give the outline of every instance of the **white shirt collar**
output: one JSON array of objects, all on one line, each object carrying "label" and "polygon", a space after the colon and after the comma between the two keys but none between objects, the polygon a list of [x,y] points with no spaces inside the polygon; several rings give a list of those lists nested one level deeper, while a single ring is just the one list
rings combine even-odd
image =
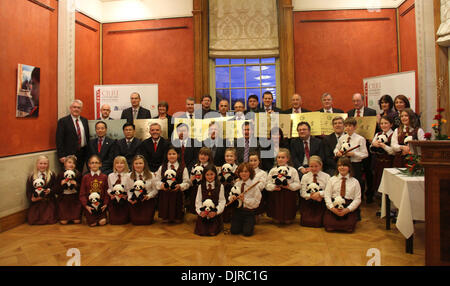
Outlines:
[{"label": "white shirt collar", "polygon": [[79,120],[80,120],[80,116],[76,117],[71,114],[71,117],[74,122],[78,119]]},{"label": "white shirt collar", "polygon": [[206,181],[206,185],[207,189],[209,184],[213,185],[211,186],[213,190],[215,187],[215,181],[211,182]]},{"label": "white shirt collar", "polygon": [[332,107],[328,109],[325,109],[324,107],[324,112],[329,112],[333,113],[333,108]]},{"label": "white shirt collar", "polygon": [[144,172],[140,173],[139,174],[136,170],[135,172],[136,178],[140,178],[139,177],[141,174],[144,179]]},{"label": "white shirt collar", "polygon": [[95,172],[93,171],[91,171],[91,176],[97,175],[98,177],[101,173],[101,171],[99,170]]},{"label": "white shirt collar", "polygon": [[[338,174],[338,178],[341,180],[343,177],[341,174]],[[351,178],[350,177],[350,175],[348,174],[344,177],[347,179]]]},{"label": "white shirt collar", "polygon": [[242,181],[242,184],[245,184],[247,186],[251,186],[253,182],[251,178],[250,178],[246,181]]},{"label": "white shirt collar", "polygon": [[133,136],[131,139],[129,139],[125,138],[126,142],[131,142],[129,143],[133,142],[134,138]]},{"label": "white shirt collar", "polygon": [[170,168],[172,164],[173,166],[174,164],[174,168],[177,169],[178,169],[179,165],[179,164],[177,160],[175,163],[168,162],[167,165],[168,163],[167,167]]}]

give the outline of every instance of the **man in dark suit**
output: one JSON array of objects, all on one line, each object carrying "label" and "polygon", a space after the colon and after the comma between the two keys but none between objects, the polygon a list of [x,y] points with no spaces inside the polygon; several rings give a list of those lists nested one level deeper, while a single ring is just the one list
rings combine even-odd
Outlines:
[{"label": "man in dark suit", "polygon": [[151,137],[143,141],[138,148],[137,153],[144,156],[148,164],[149,168],[151,172],[156,172],[162,164],[165,159],[166,154],[170,144],[169,141],[161,137],[161,126],[157,123],[152,123],[150,126],[150,133]]},{"label": "man in dark suit", "polygon": [[337,168],[337,160],[335,159],[334,150],[340,137],[340,136],[344,134],[344,119],[339,116],[332,119],[332,123],[334,132],[324,137],[323,140],[325,160],[323,166],[323,171],[327,173],[331,176],[335,175]]},{"label": "man in dark suit", "polygon": [[87,159],[88,153],[89,129],[88,120],[80,115],[81,113],[83,104],[81,100],[74,100],[70,106],[70,114],[58,120],[56,134],[56,143],[57,155],[61,163],[64,163],[66,155],[75,155],[77,158],[77,162],[76,169],[82,173],[84,165]]},{"label": "man in dark suit", "polygon": [[217,166],[222,166],[225,162],[224,158],[226,146],[226,141],[223,137],[222,129],[220,127],[218,123],[213,121],[209,125],[208,138],[203,141],[202,145],[211,149],[213,157],[214,164]]},{"label": "man in dark suit", "polygon": [[176,127],[178,138],[174,138],[172,141],[172,145],[174,146],[176,150],[179,155],[180,162],[183,163],[190,170],[198,159],[198,152],[201,146],[201,142],[195,139],[190,137],[189,132],[189,128],[187,124],[183,123],[179,123]]},{"label": "man in dark suit", "polygon": [[263,106],[260,110],[259,112],[263,112],[270,113],[276,112],[280,113],[281,111],[280,109],[275,106],[273,106],[273,94],[269,91],[265,91],[263,95]]},{"label": "man in dark suit", "polygon": [[234,145],[236,149],[237,164],[245,162],[249,162],[249,158],[250,152],[259,152],[260,149],[258,140],[254,135],[254,131],[255,129],[253,123],[246,121],[242,126],[243,133],[243,137],[234,140]]},{"label": "man in dark suit", "polygon": [[343,110],[336,108],[333,107],[333,99],[330,93],[324,93],[321,97],[322,105],[323,107],[319,110],[318,110],[319,112],[332,113],[345,113]]},{"label": "man in dark suit", "polygon": [[259,100],[257,95],[253,94],[251,94],[250,96],[249,94],[247,108],[246,114],[248,112],[251,112],[256,113],[260,111]]},{"label": "man in dark suit", "polygon": [[298,170],[300,179],[305,174],[309,171],[309,158],[314,155],[319,156],[324,163],[324,150],[322,140],[316,138],[311,136],[311,128],[308,122],[301,122],[297,124],[297,129],[299,136],[299,138],[292,139],[290,145],[291,157],[294,167]]},{"label": "man in dark suit", "polygon": [[125,123],[123,126],[123,131],[125,138],[116,141],[116,151],[117,155],[120,155],[125,157],[127,161],[129,167],[131,168],[132,160],[137,153],[138,148],[141,143],[140,139],[134,137],[135,135],[135,125],[131,123]]},{"label": "man in dark suit", "polygon": [[[347,112],[349,117],[356,117],[373,116],[377,115],[375,110],[364,106],[364,96],[359,93],[354,93],[352,99],[353,104],[355,108]],[[372,187],[373,181],[373,177],[371,165],[371,153],[369,156],[362,161],[363,167],[363,171],[366,177],[366,185],[367,189],[366,196],[366,202],[369,204],[373,202],[373,191]],[[370,142],[366,139],[366,145],[368,151],[371,142]],[[363,195],[365,190],[361,190],[361,194]]]},{"label": "man in dark suit", "polygon": [[88,145],[89,147],[89,156],[96,155],[100,157],[102,165],[100,169],[102,173],[107,175],[113,172],[113,163],[115,156],[116,158],[116,153],[115,140],[112,139],[106,136],[107,130],[107,124],[102,121],[98,121],[95,126],[95,130],[96,132],[97,138],[90,140]]},{"label": "man in dark suit", "polygon": [[135,119],[149,119],[151,118],[151,114],[150,110],[140,106],[141,98],[140,99],[140,94],[136,92],[133,92],[130,96],[131,105],[133,105],[131,107],[123,110],[121,115],[121,119],[126,119],[128,123],[133,123],[134,118]]},{"label": "man in dark suit", "polygon": [[292,108],[282,111],[283,114],[288,114],[301,113],[310,112],[310,110],[305,109],[301,107],[302,105],[302,99],[300,95],[298,94],[294,94],[291,99]]},{"label": "man in dark suit", "polygon": [[99,120],[105,121],[108,120],[112,120],[111,116],[110,118],[111,107],[107,104],[103,104],[100,109],[101,116],[98,118],[96,119]]},{"label": "man in dark suit", "polygon": [[211,110],[211,105],[212,99],[210,95],[208,94],[204,94],[201,99],[202,111],[202,118],[204,118],[206,114],[210,112]]}]

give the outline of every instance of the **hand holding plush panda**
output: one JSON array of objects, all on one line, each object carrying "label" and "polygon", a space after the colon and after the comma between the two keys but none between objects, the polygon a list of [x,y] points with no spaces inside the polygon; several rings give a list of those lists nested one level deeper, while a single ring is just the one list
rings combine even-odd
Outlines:
[{"label": "hand holding plush panda", "polygon": [[194,186],[198,186],[201,183],[202,175],[204,169],[203,167],[199,165],[200,166],[195,166],[191,172],[191,176],[192,183]]},{"label": "hand holding plush panda", "polygon": [[235,178],[235,175],[232,170],[232,165],[228,163],[225,163],[222,167],[219,175],[219,179],[221,183],[232,183]]},{"label": "hand holding plush panda", "polygon": [[97,192],[93,192],[89,195],[88,200],[88,204],[87,204],[91,209],[92,216],[93,215],[98,215],[102,213],[103,211],[103,201],[101,198],[100,194]]},{"label": "hand holding plush panda", "polygon": [[411,136],[407,136],[404,140],[404,145],[406,145],[410,142],[413,141],[413,137]]},{"label": "hand holding plush panda", "polygon": [[75,180],[76,175],[74,171],[72,170],[66,170],[64,173],[64,178],[62,181],[62,187],[64,194],[71,194],[76,193],[76,185],[71,182],[74,180]]},{"label": "hand holding plush panda", "polygon": [[288,175],[289,171],[289,168],[286,166],[278,166],[276,170],[276,174],[272,176],[273,183],[277,186],[287,186],[288,184],[288,179],[291,179],[291,176]]},{"label": "hand holding plush panda", "polygon": [[163,179],[160,181],[164,183],[164,188],[166,189],[173,190],[175,189],[177,184],[176,180],[176,176],[177,174],[174,170],[170,169],[169,169],[165,171]]},{"label": "hand holding plush panda", "polygon": [[[217,213],[217,209],[214,203],[211,199],[207,199],[202,203],[202,207],[200,208],[202,218],[207,220],[211,219],[215,217],[215,213]],[[203,213],[204,216],[202,216]]]},{"label": "hand holding plush panda", "polygon": [[228,199],[229,202],[234,201],[231,205],[237,205],[238,208],[242,207],[243,201],[239,199],[237,199],[241,193],[240,189],[235,186],[233,186],[230,191]]},{"label": "hand holding plush panda", "polygon": [[384,150],[383,149],[381,144],[386,144],[388,140],[388,137],[384,134],[380,134],[375,137],[375,140],[370,147],[370,151],[374,153],[383,153]]},{"label": "hand holding plush panda", "polygon": [[42,178],[38,178],[34,180],[33,181],[33,185],[34,189],[33,196],[35,198],[43,198],[46,196],[44,187],[45,183],[45,182]]},{"label": "hand holding plush panda", "polygon": [[145,200],[146,196],[148,195],[148,191],[145,188],[145,181],[141,180],[136,180],[133,185],[133,187],[131,190],[131,192],[132,194],[130,199],[132,203],[133,202],[141,201]]},{"label": "hand holding plush panda", "polygon": [[340,196],[336,196],[338,197],[333,198],[333,204],[334,208],[339,209],[337,210],[341,210],[345,208],[345,199]]},{"label": "hand holding plush panda", "polygon": [[126,201],[126,195],[125,186],[121,184],[118,184],[114,185],[112,190],[109,191],[110,196],[112,196],[112,198],[116,200],[117,203],[121,203]]}]

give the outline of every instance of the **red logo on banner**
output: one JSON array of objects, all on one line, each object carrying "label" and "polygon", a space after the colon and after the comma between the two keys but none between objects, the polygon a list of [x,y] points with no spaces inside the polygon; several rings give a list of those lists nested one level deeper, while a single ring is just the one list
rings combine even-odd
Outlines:
[{"label": "red logo on banner", "polygon": [[100,90],[99,88],[96,92],[96,117],[95,119],[100,117]]}]

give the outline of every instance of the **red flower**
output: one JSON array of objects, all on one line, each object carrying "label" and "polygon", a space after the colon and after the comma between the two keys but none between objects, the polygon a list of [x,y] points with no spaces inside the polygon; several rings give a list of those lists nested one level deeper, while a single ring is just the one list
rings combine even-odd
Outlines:
[{"label": "red flower", "polygon": [[424,136],[426,139],[430,139],[432,135],[430,132],[428,132],[424,134]]},{"label": "red flower", "polygon": [[438,108],[437,111],[437,112],[441,113],[439,112],[442,112],[446,110],[443,108]]},{"label": "red flower", "polygon": [[443,117],[439,114],[437,114],[436,116],[435,114],[434,120],[441,120],[442,118]]}]

